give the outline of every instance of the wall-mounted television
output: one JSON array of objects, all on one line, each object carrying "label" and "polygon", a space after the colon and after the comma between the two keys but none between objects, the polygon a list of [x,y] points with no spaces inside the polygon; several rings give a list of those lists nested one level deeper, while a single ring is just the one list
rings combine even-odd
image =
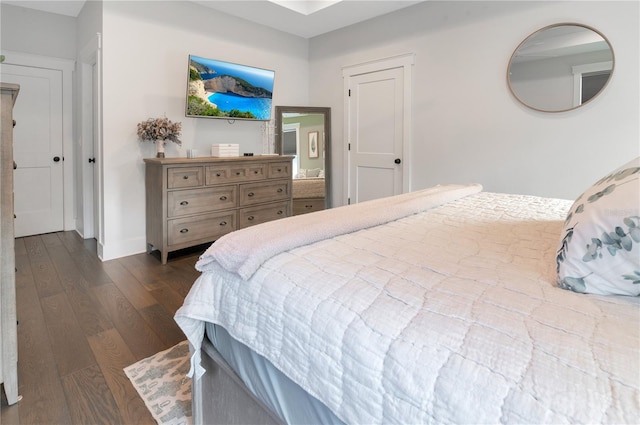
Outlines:
[{"label": "wall-mounted television", "polygon": [[186,97],[186,117],[220,118],[232,120],[238,119],[267,121],[271,119],[272,109],[272,95],[274,84],[275,72],[271,70],[189,55],[187,96]]}]

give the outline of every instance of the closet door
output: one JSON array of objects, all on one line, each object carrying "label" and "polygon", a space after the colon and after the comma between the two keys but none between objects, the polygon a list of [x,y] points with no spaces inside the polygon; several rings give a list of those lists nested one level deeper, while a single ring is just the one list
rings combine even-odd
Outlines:
[{"label": "closet door", "polygon": [[63,165],[64,161],[63,142],[63,130],[62,71],[28,66],[2,64],[2,81],[20,84],[20,101],[15,105],[14,116],[20,124],[14,132],[14,155],[17,166],[14,183],[16,219],[15,226],[16,237],[60,231],[64,229],[64,214]]}]

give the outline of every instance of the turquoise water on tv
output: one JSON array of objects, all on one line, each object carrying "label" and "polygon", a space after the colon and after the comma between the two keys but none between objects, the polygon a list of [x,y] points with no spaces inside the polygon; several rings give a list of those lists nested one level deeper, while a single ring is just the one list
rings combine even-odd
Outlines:
[{"label": "turquoise water on tv", "polygon": [[271,108],[272,100],[265,98],[250,98],[227,93],[215,93],[209,97],[209,101],[217,105],[218,108],[223,111],[228,112],[234,109],[245,112],[248,111],[252,113],[258,120],[266,120],[270,119]]}]

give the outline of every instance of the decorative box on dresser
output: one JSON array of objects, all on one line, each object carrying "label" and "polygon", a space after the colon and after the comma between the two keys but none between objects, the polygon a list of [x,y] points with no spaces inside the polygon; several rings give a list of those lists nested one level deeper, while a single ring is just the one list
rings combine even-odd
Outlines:
[{"label": "decorative box on dresser", "polygon": [[170,252],[214,241],[228,232],[292,215],[292,156],[266,155],[241,157],[161,158],[145,158],[146,208],[146,233],[147,251],[160,250],[162,263],[166,264]]},{"label": "decorative box on dresser", "polygon": [[14,226],[13,187],[14,162],[13,157],[13,107],[19,91],[19,86],[15,84],[0,83],[1,99],[1,115],[0,128],[1,132],[0,149],[0,265],[0,380],[3,385],[8,404],[15,404],[18,400],[18,389],[17,366],[18,355],[17,350],[16,296],[15,283],[15,249]]}]

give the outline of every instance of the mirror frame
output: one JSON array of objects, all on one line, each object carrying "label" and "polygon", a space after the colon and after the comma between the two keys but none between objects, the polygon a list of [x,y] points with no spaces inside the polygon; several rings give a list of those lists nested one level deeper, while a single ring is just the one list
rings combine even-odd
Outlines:
[{"label": "mirror frame", "polygon": [[[518,45],[514,50],[508,62],[507,71],[507,84],[510,92],[517,101],[528,108],[536,111],[548,113],[555,113],[571,111],[589,103],[602,94],[611,81],[615,67],[615,53],[610,41],[599,31],[591,26],[574,22],[562,22],[554,24],[548,25],[537,30],[530,34],[522,41]],[[512,86],[511,81],[510,74],[513,61],[519,50],[533,37],[548,29],[562,26],[575,26],[587,29],[599,35],[607,44],[611,52],[611,65],[610,76],[604,85],[595,95],[585,102],[573,106],[568,108],[554,110],[538,108],[527,103],[517,95]]]},{"label": "mirror frame", "polygon": [[282,141],[283,136],[282,127],[282,118],[284,113],[316,114],[320,114],[324,116],[324,146],[325,192],[325,208],[331,208],[332,204],[331,179],[332,179],[331,164],[331,108],[327,107],[297,106],[275,106],[275,138],[274,143],[275,153],[282,155],[283,150]]}]

